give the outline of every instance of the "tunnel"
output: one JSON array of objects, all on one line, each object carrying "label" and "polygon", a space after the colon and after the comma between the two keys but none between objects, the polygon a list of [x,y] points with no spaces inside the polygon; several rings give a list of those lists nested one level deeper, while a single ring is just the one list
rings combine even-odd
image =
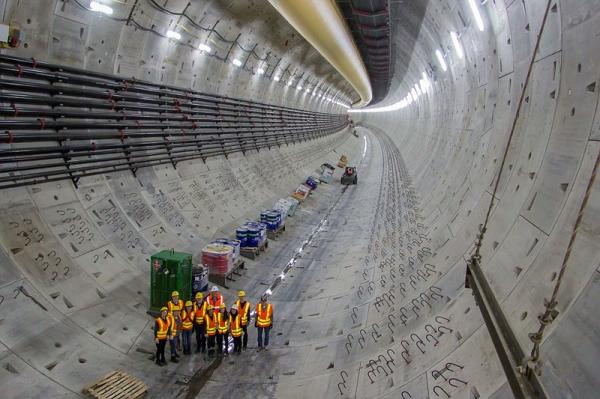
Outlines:
[{"label": "tunnel", "polygon": [[[599,398],[600,323],[596,306],[600,306],[600,116],[597,86],[600,76],[600,1],[591,0],[0,0],[0,398],[468,398]],[[208,285],[181,285],[182,298],[217,287],[229,312],[243,290],[251,305],[247,348],[236,354],[232,337],[225,341],[225,353],[211,355],[193,350],[173,362],[166,344],[166,365],[157,365],[157,312],[152,312],[154,276],[163,269],[154,258],[158,252],[189,254],[195,278],[207,278],[204,252],[217,238],[234,239],[240,226],[298,192],[309,177],[314,184],[284,217],[286,222],[249,256],[236,255],[236,269],[217,282],[209,272]],[[273,308],[268,347],[257,343],[257,305],[263,296]],[[343,175],[352,172],[355,184],[343,184]],[[331,166],[332,176],[323,177],[326,164]]]}]

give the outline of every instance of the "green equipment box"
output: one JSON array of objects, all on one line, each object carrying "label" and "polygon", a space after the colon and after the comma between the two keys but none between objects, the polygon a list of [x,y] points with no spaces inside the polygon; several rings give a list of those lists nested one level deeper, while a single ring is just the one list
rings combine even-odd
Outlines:
[{"label": "green equipment box", "polygon": [[150,270],[151,274],[150,289],[150,305],[149,314],[159,314],[161,306],[165,306],[170,299],[172,291],[178,291],[180,295],[180,299],[185,301],[191,299],[192,289],[192,254],[180,252],[176,252],[173,250],[164,250],[151,256],[150,261]]}]

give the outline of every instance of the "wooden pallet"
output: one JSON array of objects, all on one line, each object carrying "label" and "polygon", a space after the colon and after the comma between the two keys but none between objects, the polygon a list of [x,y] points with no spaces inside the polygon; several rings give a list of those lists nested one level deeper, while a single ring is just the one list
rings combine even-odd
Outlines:
[{"label": "wooden pallet", "polygon": [[245,263],[242,259],[237,259],[236,263],[232,269],[228,273],[224,274],[209,274],[209,281],[220,285],[225,288],[229,288],[227,285],[227,280],[234,281],[233,275],[242,276],[237,270],[245,268]]},{"label": "wooden pallet", "polygon": [[148,392],[148,386],[135,378],[121,371],[113,371],[99,381],[88,387],[83,389],[83,393],[87,394],[98,399],[136,399],[141,398]]},{"label": "wooden pallet", "polygon": [[244,247],[240,248],[240,254],[245,257],[254,260],[258,255],[259,257],[260,252],[265,251],[268,247],[268,240],[266,240],[263,244],[258,247]]},{"label": "wooden pallet", "polygon": [[276,241],[280,234],[285,231],[285,225],[282,225],[277,228],[277,229],[272,231],[270,230],[267,231],[267,236],[268,238]]}]

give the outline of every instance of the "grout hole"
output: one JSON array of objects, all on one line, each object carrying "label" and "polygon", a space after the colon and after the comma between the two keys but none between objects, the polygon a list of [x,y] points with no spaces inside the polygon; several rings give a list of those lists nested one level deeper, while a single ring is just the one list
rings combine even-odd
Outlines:
[{"label": "grout hole", "polygon": [[526,311],[522,313],[520,317],[521,322],[522,321],[526,319],[528,314]]}]

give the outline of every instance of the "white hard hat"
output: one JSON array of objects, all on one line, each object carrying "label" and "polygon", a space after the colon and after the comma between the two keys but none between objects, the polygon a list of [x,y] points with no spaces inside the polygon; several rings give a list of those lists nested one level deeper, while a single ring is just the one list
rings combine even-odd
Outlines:
[{"label": "white hard hat", "polygon": [[238,310],[238,306],[235,304],[231,307],[232,311],[233,309]]},{"label": "white hard hat", "polygon": [[212,292],[218,292],[219,290],[217,286],[212,286],[211,291]]}]

